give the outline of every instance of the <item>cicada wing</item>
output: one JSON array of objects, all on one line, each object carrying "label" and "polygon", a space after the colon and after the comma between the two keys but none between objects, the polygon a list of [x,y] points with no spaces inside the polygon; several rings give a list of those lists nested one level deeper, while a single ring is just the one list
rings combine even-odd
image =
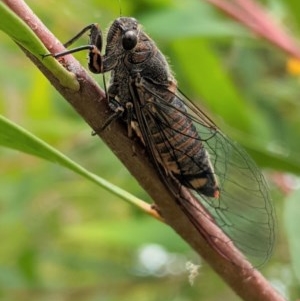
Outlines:
[{"label": "cicada wing", "polygon": [[[187,165],[192,167],[194,163],[200,166],[203,162],[195,162],[194,158],[188,154],[189,147],[174,149],[174,141],[171,142],[173,135],[191,145],[201,143],[209,155],[210,161],[217,179],[219,188],[219,197],[209,197],[193,189],[191,191],[206,209],[215,222],[232,241],[238,249],[242,251],[255,266],[261,266],[271,255],[275,239],[275,215],[266,181],[255,163],[243,148],[225,136],[205,114],[181,93],[175,94],[165,89],[165,97],[158,95],[156,87],[145,79],[142,85],[132,87],[132,91],[137,118],[145,144],[151,158],[161,177],[173,194],[177,196],[180,191],[180,187],[174,189],[174,183],[171,178],[172,174],[162,163],[162,156],[169,153],[172,158],[176,160],[176,154],[180,154],[178,159],[185,155]],[[181,132],[175,122],[186,118],[192,121],[197,130],[197,137],[185,130]],[[193,221],[200,233],[212,244],[213,239],[209,239],[209,233],[205,233],[197,221]],[[186,181],[182,177],[180,184],[189,188]],[[180,198],[180,207],[184,206],[185,198]],[[178,162],[177,168],[186,168]],[[164,100],[173,98],[173,102]]]},{"label": "cicada wing", "polygon": [[[220,130],[216,128],[215,135],[211,136],[211,122],[200,109],[181,94],[181,98],[189,109],[189,117],[193,119],[199,133],[203,133],[207,130],[207,136],[212,137],[204,141],[204,146],[210,154],[212,164],[219,181],[220,191],[220,195],[219,199],[208,198],[203,196],[198,195],[198,198],[204,200],[204,204],[209,211],[214,217],[217,223],[223,230],[233,241],[236,246],[250,259],[255,266],[259,266],[265,263],[272,253],[275,241],[276,221],[275,212],[272,202],[268,186],[265,179],[260,170],[254,161],[242,147],[223,134]],[[203,116],[206,117],[203,123]]]},{"label": "cicada wing", "polygon": [[251,259],[252,263],[256,266],[263,264],[271,255],[275,238],[275,217],[267,185],[263,176],[253,160],[249,156],[241,147],[231,141],[221,133],[218,133],[205,143],[214,163],[214,168],[219,180],[220,190],[220,195],[219,199],[213,199],[198,195],[198,198],[204,200],[204,204],[207,209],[214,217],[216,222],[231,239],[238,248]]}]

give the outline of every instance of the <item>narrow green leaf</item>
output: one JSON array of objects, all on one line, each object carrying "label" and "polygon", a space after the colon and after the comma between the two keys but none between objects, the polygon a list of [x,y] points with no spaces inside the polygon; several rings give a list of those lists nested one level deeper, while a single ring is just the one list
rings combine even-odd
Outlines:
[{"label": "narrow green leaf", "polygon": [[42,54],[48,53],[48,50],[46,48],[37,37],[32,30],[28,27],[26,23],[22,20],[15,14],[2,2],[0,2],[0,29],[13,39],[13,40],[21,45],[26,49],[33,54],[58,78],[62,85],[76,91],[80,90],[79,89],[79,84],[74,74],[68,71],[53,58],[42,59]]},{"label": "narrow green leaf", "polygon": [[135,205],[144,211],[148,212],[148,204],[102,178],[90,172],[61,153],[46,143],[19,126],[13,123],[4,117],[0,115],[0,145],[42,158],[51,162],[56,163],[71,170],[110,192],[128,202]]}]

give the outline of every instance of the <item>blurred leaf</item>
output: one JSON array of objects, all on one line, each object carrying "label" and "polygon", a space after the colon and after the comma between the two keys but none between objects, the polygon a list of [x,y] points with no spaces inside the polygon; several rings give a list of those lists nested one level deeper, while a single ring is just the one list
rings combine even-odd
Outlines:
[{"label": "blurred leaf", "polygon": [[37,69],[32,72],[32,87],[28,95],[29,101],[27,108],[27,114],[33,119],[41,119],[45,120],[45,118],[51,118],[52,114],[53,104],[51,101],[49,90],[50,89],[48,80],[43,77]]},{"label": "blurred leaf", "polygon": [[237,25],[227,20],[222,20],[216,17],[215,11],[208,5],[200,1],[193,1],[190,0],[186,1],[177,1],[173,8],[171,7],[157,11],[152,11],[147,14],[143,15],[139,18],[146,31],[151,33],[154,36],[165,40],[176,39],[199,36],[213,38],[224,38],[242,36],[247,36],[247,32]]},{"label": "blurred leaf", "polygon": [[[24,279],[21,274],[21,273],[17,271],[13,271],[12,269],[1,266],[0,273],[0,280],[1,288],[2,290],[5,286],[6,289],[15,289],[16,287],[20,287],[24,286]],[[1,296],[3,292],[0,289],[0,297],[3,297]]]},{"label": "blurred leaf", "polygon": [[247,135],[244,133],[240,133],[234,132],[234,136],[231,130],[231,136],[235,140],[239,142],[255,160],[258,164],[260,166],[264,168],[269,168],[275,170],[292,173],[300,175],[300,160],[298,154],[289,153],[289,151],[285,149],[280,149],[280,151],[271,150],[271,148],[275,148],[269,145],[269,141],[263,141],[260,136],[258,140],[258,136]]},{"label": "blurred leaf", "polygon": [[[262,122],[258,112],[253,108],[244,100],[242,95],[236,89],[228,75],[222,67],[213,51],[205,41],[201,39],[189,39],[182,41],[174,42],[172,49],[178,59],[178,63],[181,77],[197,94],[202,96],[211,110],[216,114],[223,117],[229,125],[242,131],[250,133],[255,129],[252,116],[256,115],[255,124]],[[261,135],[266,130],[261,125]]]},{"label": "blurred leaf", "polygon": [[38,277],[36,261],[37,261],[36,254],[37,253],[35,249],[24,249],[18,260],[18,264],[20,268],[20,270],[24,276],[24,277],[30,284],[34,284],[38,281]]},{"label": "blurred leaf", "polygon": [[286,7],[288,7],[290,13],[293,17],[297,23],[298,26],[298,30],[300,30],[300,2],[297,0],[286,0],[283,2]]},{"label": "blurred leaf", "polygon": [[181,252],[190,249],[185,242],[177,236],[177,235],[171,228],[161,224],[151,219],[142,219],[119,220],[117,223],[113,220],[105,220],[87,223],[83,225],[74,225],[64,229],[64,234],[66,239],[74,242],[80,245],[106,245],[113,246],[116,248],[130,248],[128,249],[136,248],[143,244],[154,243],[162,245],[169,249]]},{"label": "blurred leaf", "polygon": [[287,236],[288,243],[292,261],[292,266],[294,271],[299,283],[300,281],[300,238],[299,234],[300,224],[300,189],[293,192],[285,201],[285,205],[284,220]]}]

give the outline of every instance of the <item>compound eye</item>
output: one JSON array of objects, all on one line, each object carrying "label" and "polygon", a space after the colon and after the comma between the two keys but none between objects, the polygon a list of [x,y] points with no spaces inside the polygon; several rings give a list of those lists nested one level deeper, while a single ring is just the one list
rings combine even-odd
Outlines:
[{"label": "compound eye", "polygon": [[125,32],[122,38],[122,44],[124,49],[126,50],[130,50],[134,48],[136,46],[137,42],[137,36],[136,32],[132,31],[128,31],[126,32]]}]

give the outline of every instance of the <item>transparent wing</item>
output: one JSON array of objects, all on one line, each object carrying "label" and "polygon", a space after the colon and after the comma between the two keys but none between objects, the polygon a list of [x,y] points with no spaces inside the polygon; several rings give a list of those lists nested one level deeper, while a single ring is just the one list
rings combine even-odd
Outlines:
[{"label": "transparent wing", "polygon": [[[143,85],[134,86],[132,91],[137,118],[141,133],[144,138],[145,145],[159,173],[168,187],[174,190],[170,184],[171,180],[161,164],[160,151],[163,147],[157,148],[158,141],[164,144],[164,149],[171,153],[180,152],[185,152],[184,148],[175,149],[170,137],[176,132],[183,139],[190,143],[193,139],[198,139],[209,154],[211,163],[214,169],[220,190],[219,198],[208,197],[193,190],[192,192],[207,210],[216,223],[227,235],[233,242],[237,248],[241,250],[256,267],[264,264],[271,255],[275,239],[275,215],[266,181],[256,164],[243,148],[223,134],[208,117],[182,94],[172,94],[169,90],[164,91],[165,97],[159,96],[155,87],[144,79]],[[179,133],[176,123],[180,117],[191,119],[199,134],[197,138],[185,131]],[[196,162],[191,156],[189,164],[201,164],[201,162]],[[179,191],[171,191],[177,196]],[[184,180],[180,183],[186,187]],[[166,101],[165,99],[173,99],[173,101]]]}]

